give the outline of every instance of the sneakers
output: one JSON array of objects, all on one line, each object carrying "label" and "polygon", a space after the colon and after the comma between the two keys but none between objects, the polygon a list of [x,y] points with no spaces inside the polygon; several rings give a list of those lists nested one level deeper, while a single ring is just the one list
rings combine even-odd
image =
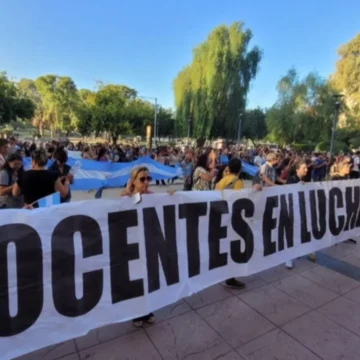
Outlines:
[{"label": "sneakers", "polygon": [[291,269],[293,269],[294,265],[293,266],[293,261],[291,260],[287,261],[285,264],[286,268]]},{"label": "sneakers", "polygon": [[308,255],[308,259],[311,261],[316,261],[316,254],[314,253],[312,253]]},{"label": "sneakers", "polygon": [[241,289],[245,288],[246,285],[240,281],[236,280],[235,278],[231,278],[231,279],[226,280],[224,284],[226,287],[236,289]]}]

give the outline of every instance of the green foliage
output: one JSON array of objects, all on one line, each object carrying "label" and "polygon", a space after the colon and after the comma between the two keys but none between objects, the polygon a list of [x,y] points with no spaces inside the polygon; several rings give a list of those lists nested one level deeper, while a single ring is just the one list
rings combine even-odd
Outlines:
[{"label": "green foliage", "polygon": [[352,149],[359,149],[360,147],[360,136],[359,136],[349,139],[349,142]]},{"label": "green foliage", "polygon": [[291,69],[285,77],[281,78],[277,86],[278,92],[278,99],[274,106],[267,111],[266,118],[266,123],[273,140],[281,144],[316,142],[320,140],[326,140],[330,138],[334,110],[336,101],[333,97],[334,91],[326,81],[314,73],[310,73],[304,79],[299,79],[295,69]]},{"label": "green foliage", "polygon": [[93,124],[95,132],[98,134],[104,131],[108,131],[115,144],[120,134],[128,135],[132,131],[130,122],[128,121],[129,115],[132,110],[132,104],[136,96],[136,91],[125,86],[117,85],[108,85],[106,86],[102,86],[97,92],[95,96],[95,104],[93,108]]},{"label": "green foliage", "polygon": [[315,148],[316,144],[312,143],[303,143],[301,144],[297,143],[293,143],[292,145],[291,143],[291,148],[298,152],[304,151],[307,152],[313,151]]},{"label": "green foliage", "polygon": [[187,135],[188,121],[190,117],[191,135],[198,138],[219,137],[233,138],[236,133],[240,113],[244,112],[247,94],[250,86],[251,80],[255,78],[261,58],[261,53],[257,47],[248,51],[249,43],[252,37],[252,32],[244,27],[243,23],[237,22],[229,27],[223,25],[216,28],[211,32],[206,41],[193,50],[193,62],[179,72],[174,82],[174,91],[176,111],[176,130],[183,135]]},{"label": "green foliage", "polygon": [[331,78],[331,82],[337,90],[345,95],[346,104],[350,111],[350,115],[354,116],[357,121],[357,125],[360,126],[360,52],[360,32],[350,41],[346,44],[340,47],[338,51],[338,54],[340,58],[336,65],[336,70]]},{"label": "green foliage", "polygon": [[8,79],[6,73],[0,73],[0,124],[6,124],[12,121],[16,121],[17,118],[24,119],[30,119],[33,115],[35,110],[35,106],[33,102],[27,97],[22,95],[16,86],[16,84]]},{"label": "green foliage", "polygon": [[267,134],[267,127],[265,119],[265,115],[264,111],[259,108],[252,110],[246,111],[245,115],[242,122],[242,135],[246,138],[253,140],[251,141],[263,139]]},{"label": "green foliage", "polygon": [[[348,145],[346,143],[339,141],[335,141],[334,143],[334,147],[333,149],[334,153],[339,153],[340,151],[347,152],[349,149]],[[330,149],[330,141],[328,140],[324,141],[323,141],[317,144],[315,150],[321,152],[328,152]]]},{"label": "green foliage", "polygon": [[41,99],[41,115],[42,119],[41,122],[46,122],[49,124],[53,137],[53,131],[56,129],[64,130],[68,133],[76,128],[76,113],[80,98],[79,98],[76,86],[72,78],[53,75],[47,75],[45,76],[41,76],[35,80],[35,87]]}]

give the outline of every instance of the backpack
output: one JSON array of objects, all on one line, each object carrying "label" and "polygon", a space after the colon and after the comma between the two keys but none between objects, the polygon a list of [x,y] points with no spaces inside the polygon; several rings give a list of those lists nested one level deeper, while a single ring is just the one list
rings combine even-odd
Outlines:
[{"label": "backpack", "polygon": [[225,186],[224,190],[234,190],[234,189],[236,182],[240,180],[241,179],[236,178],[232,180],[229,184]]}]

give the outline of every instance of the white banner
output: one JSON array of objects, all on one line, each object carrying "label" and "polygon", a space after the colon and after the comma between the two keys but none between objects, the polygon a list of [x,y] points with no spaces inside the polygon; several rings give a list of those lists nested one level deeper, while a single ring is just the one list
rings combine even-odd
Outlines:
[{"label": "white banner", "polygon": [[269,188],[259,193],[251,190],[218,192],[181,192],[174,195],[156,194],[140,197],[78,202],[34,210],[2,210],[0,218],[0,347],[3,359],[8,359],[85,334],[90,330],[107,324],[129,320],[156,310],[230,277],[247,276],[350,238],[359,236],[360,222],[360,181],[344,181],[343,182],[302,184]]}]

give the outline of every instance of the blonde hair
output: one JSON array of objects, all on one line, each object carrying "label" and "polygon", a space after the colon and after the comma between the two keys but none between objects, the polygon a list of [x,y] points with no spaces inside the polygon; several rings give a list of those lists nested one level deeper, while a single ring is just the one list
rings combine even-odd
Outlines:
[{"label": "blonde hair", "polygon": [[134,182],[136,179],[139,173],[145,171],[149,172],[149,169],[146,167],[142,166],[138,166],[134,168],[133,168],[130,174],[130,177],[127,183],[126,189],[127,189],[132,195],[135,189]]},{"label": "blonde hair", "polygon": [[348,158],[344,158],[344,159],[337,163],[335,163],[331,166],[330,171],[330,176],[331,178],[335,176],[340,175],[343,169],[347,166],[349,167],[350,165],[350,161]]},{"label": "blonde hair", "polygon": [[277,160],[278,157],[277,154],[270,152],[272,153],[268,153],[266,156],[266,161],[268,162],[272,161]]}]

